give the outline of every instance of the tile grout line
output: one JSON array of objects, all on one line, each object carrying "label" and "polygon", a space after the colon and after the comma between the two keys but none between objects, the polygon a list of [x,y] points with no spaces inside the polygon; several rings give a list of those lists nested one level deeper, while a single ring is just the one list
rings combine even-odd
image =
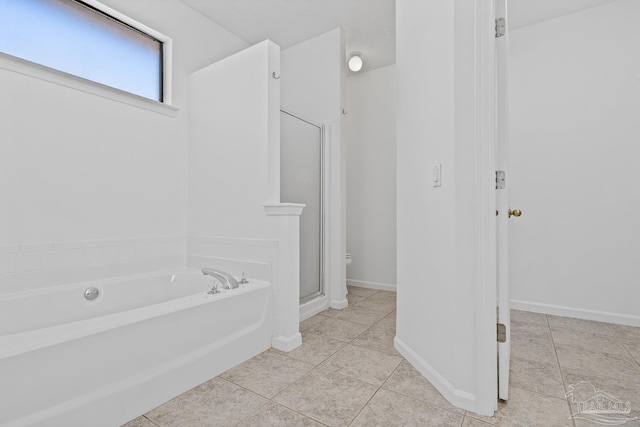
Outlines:
[{"label": "tile grout line", "polygon": [[552,328],[554,329],[558,329],[577,332],[579,333],[592,334],[592,335],[605,336],[614,335],[614,334],[610,332],[607,334],[595,332],[591,332],[581,329],[567,327],[559,326],[553,326],[549,325],[550,329]]},{"label": "tile grout line", "polygon": [[234,426],[237,426],[245,420],[255,414],[267,404],[270,400],[261,395],[254,392],[238,385],[234,383],[231,383],[238,386],[257,395],[266,399],[268,399],[236,423],[235,422]]},{"label": "tile grout line", "polygon": [[[324,319],[310,326],[303,331],[305,331],[314,327],[315,326],[320,324],[324,322],[328,319],[333,318],[331,317],[320,314],[323,312],[320,312],[304,320],[299,322],[299,326],[301,324],[305,321],[317,316],[323,317]],[[302,331],[304,330],[299,330],[300,333],[304,332]]]},{"label": "tile grout line", "polygon": [[[344,319],[337,319],[349,323],[362,326],[368,326],[366,330],[359,334],[350,341],[346,342],[342,341],[345,345],[319,363],[312,369],[297,380],[287,386],[277,393],[274,398],[283,391],[303,378],[321,367],[321,365],[336,354],[345,349],[347,345],[352,345],[369,350],[372,350],[352,343],[374,326],[379,323],[393,312],[392,310],[382,318],[371,325],[363,325]],[[351,420],[348,425],[351,425],[369,403],[378,393],[390,378],[396,371],[402,363],[402,360],[394,369],[391,373],[385,380],[382,385],[377,386],[353,377],[336,372],[335,373],[351,379],[363,382],[363,383],[372,385],[378,387],[372,395],[358,412]],[[369,297],[362,298],[364,300],[380,291],[372,293]],[[319,422],[320,421],[308,416],[307,417]],[[285,405],[282,405],[292,410]],[[318,324],[324,322],[324,321],[318,323]],[[382,352],[382,353],[386,354],[388,353]],[[307,415],[301,414],[299,414],[305,416]]]},{"label": "tile grout line", "polygon": [[[264,409],[269,403],[289,410],[308,420],[312,420],[323,426],[328,426],[324,422],[316,419],[312,416],[307,415],[276,401],[277,397],[294,384],[302,380],[314,372],[318,372],[323,369],[321,365],[336,354],[343,350],[349,345],[373,351],[377,351],[390,356],[400,357],[400,362],[379,386],[336,371],[328,371],[376,387],[371,396],[348,423],[348,425],[353,425],[355,421],[376,396],[383,390],[388,391],[457,415],[462,415],[461,426],[468,420],[476,420],[485,423],[485,421],[475,417],[467,411],[460,413],[406,394],[385,388],[392,377],[406,360],[400,355],[391,354],[374,348],[370,348],[354,343],[361,337],[392,314],[393,310],[371,325],[364,325],[347,320],[338,319],[353,325],[368,326],[365,330],[349,341],[336,340],[329,337],[325,337],[342,344],[341,348],[335,351],[318,363],[312,363],[292,357],[283,352],[274,352],[290,359],[305,363],[310,366],[310,369],[293,382],[282,387],[270,398],[218,375],[212,379],[217,378],[246,391],[255,396],[261,397],[264,401],[248,414],[233,425],[237,426]],[[545,314],[545,321],[555,356],[556,368],[560,372],[562,384],[566,395],[568,379],[565,379],[564,370],[560,363],[554,336],[553,330],[558,329],[562,331],[574,331],[586,333],[602,338],[608,334],[590,332],[579,329],[552,326],[549,317]],[[610,335],[614,337],[615,342],[623,347],[625,351],[635,364],[640,365],[639,361],[635,359],[620,337],[614,333],[611,326],[603,322]],[[539,396],[547,398],[564,400],[569,407],[569,415],[572,411],[571,405],[566,397],[564,399],[541,392],[529,390],[519,387],[513,387]],[[147,413],[139,416],[155,427],[161,427],[165,425],[147,417]],[[599,371],[591,376],[616,380],[607,376],[601,376]],[[320,324],[333,317],[321,316],[326,318],[316,324]],[[571,425],[576,426],[576,420],[571,417]],[[377,293],[376,292],[365,298],[369,298]],[[581,370],[577,370],[577,374],[581,375]],[[319,336],[310,332],[310,335]],[[536,324],[530,322],[523,323]]]},{"label": "tile grout line", "polygon": [[[372,328],[381,322],[393,312],[393,310],[388,313],[381,319],[376,322],[370,326],[364,331],[353,339],[346,345],[352,345],[370,350],[378,351],[380,350],[371,349],[354,343],[356,340],[366,333]],[[384,352],[380,352],[385,354],[389,354],[391,353]],[[349,322],[355,324],[357,324],[354,322]],[[371,295],[375,295],[375,292],[374,294]],[[395,368],[394,371],[395,373]]]},{"label": "tile grout line", "polygon": [[266,400],[249,414],[243,418],[237,423],[235,424],[236,426],[249,417],[256,413],[270,402],[284,407],[300,415],[318,422],[323,425],[327,425],[307,415],[301,413],[296,410],[274,400],[281,393],[287,388],[294,384],[309,374],[317,368],[316,366],[304,374],[299,378],[276,392],[276,394],[272,397],[268,397],[247,388],[230,380],[217,376],[219,378],[242,389],[260,397]]},{"label": "tile grout line", "polygon": [[[398,355],[402,360],[398,365],[383,383],[379,388],[390,392],[395,393],[421,402],[435,407],[439,409],[445,410],[454,413],[459,414],[459,413],[450,409],[446,408],[434,403],[423,400],[399,391],[394,390],[385,388],[385,386],[391,378],[396,372],[404,362],[409,363],[404,357]],[[464,410],[463,415],[468,411]],[[432,387],[434,386],[427,380]],[[435,390],[439,393],[437,389]],[[457,407],[456,407],[458,409],[462,409]]]},{"label": "tile grout line", "polygon": [[[348,425],[352,425],[355,420],[356,420],[371,401],[379,392],[389,379],[397,370],[402,363],[402,360],[387,378],[376,390],[368,400],[349,423]],[[349,344],[356,345],[352,343],[368,331],[374,326],[379,323],[393,312],[392,310],[383,317],[383,318],[379,320],[369,327],[364,331],[353,339]],[[374,295],[379,292],[376,292],[369,296]],[[396,306],[397,309],[397,303]]]},{"label": "tile grout line", "polygon": [[[363,326],[368,326],[365,330],[350,341],[344,341],[329,337],[326,337],[346,344],[341,348],[326,358],[315,366],[318,366],[337,353],[342,350],[348,345],[353,345],[371,350],[379,351],[380,350],[370,349],[368,347],[360,346],[354,343],[354,341],[371,329],[374,326],[381,322],[393,312],[393,309],[389,313],[385,314],[385,316],[371,325],[367,325],[354,322],[349,320],[341,319],[337,319],[354,325]],[[335,318],[333,317],[327,317],[327,319],[321,321],[314,325],[309,328],[305,329],[305,331],[314,327],[324,322],[328,319]],[[279,354],[282,354],[295,360],[300,360],[289,356],[285,352]],[[322,336],[313,333],[312,331],[307,333],[316,336]],[[391,354],[384,352],[380,352],[386,354]],[[321,315],[321,312],[316,315]]]},{"label": "tile grout line", "polygon": [[288,388],[290,387],[320,367],[319,364],[312,369],[308,372],[303,375],[295,381],[285,387],[277,393],[271,398],[266,398],[276,404],[284,407],[303,416],[319,423],[324,426],[328,426],[325,423],[311,416],[302,413],[295,409],[290,407],[285,404],[275,401],[274,399]]},{"label": "tile grout line", "polygon": [[[582,351],[592,354],[598,354],[608,358],[611,358],[623,361],[627,361],[627,359],[620,357],[628,356],[631,360],[633,364],[640,364],[630,353],[626,347],[622,342],[609,327],[609,325],[604,322],[597,322],[604,324],[610,332],[610,334],[595,333],[573,328],[557,328],[563,330],[584,333],[604,337],[612,337],[619,344],[620,344],[625,352],[621,354],[602,353],[588,349]],[[613,377],[598,371],[597,373],[587,374],[589,375],[604,379],[608,379],[618,381],[626,381],[628,380]],[[579,348],[569,344],[565,344],[565,346],[571,348],[579,350]],[[555,341],[552,339],[555,351]],[[572,372],[579,374],[576,370]],[[561,366],[561,375],[563,371]],[[563,376],[563,384],[564,382],[564,374]]]},{"label": "tile grout line", "polygon": [[[512,388],[543,397],[553,399],[564,401],[566,401],[566,398],[563,398],[546,394],[542,392],[536,391],[531,390],[516,386],[510,386],[510,388]],[[506,402],[508,403],[508,399]]]},{"label": "tile grout line", "polygon": [[562,368],[560,364],[559,357],[557,351],[555,342],[551,328],[551,326],[548,315],[544,314],[547,321],[547,325],[551,339],[554,352],[556,357],[557,367],[558,368],[565,393],[564,401],[567,406],[569,411],[569,415],[571,419],[571,424],[576,427],[575,420],[572,416],[572,410],[571,405],[566,397],[568,390]]},{"label": "tile grout line", "polygon": [[363,345],[354,343],[353,342],[348,344],[348,345],[352,345],[363,349],[374,351],[376,351],[385,355],[393,356],[398,357],[403,357],[398,353],[393,353],[376,349],[371,348]]},{"label": "tile grout line", "polygon": [[[340,348],[334,352],[332,353],[320,362],[316,364],[290,356],[289,356],[288,352],[286,353],[276,353],[287,357],[294,360],[314,365],[314,369],[319,366],[325,362],[334,355],[346,347],[349,343],[331,338],[328,338],[337,341],[344,345]],[[314,334],[310,333],[308,334],[316,337],[320,337],[324,338],[323,336]]]},{"label": "tile grout line", "polygon": [[464,421],[468,418],[471,420],[474,420],[482,423],[487,425],[491,427],[499,427],[499,425],[479,418],[474,417],[472,412],[468,411],[465,410],[464,414],[463,423],[464,425]]},{"label": "tile grout line", "polygon": [[[366,330],[355,338],[348,342],[337,340],[333,340],[342,342],[344,346],[326,358],[321,362],[316,365],[309,371],[292,383],[288,385],[281,390],[271,398],[267,398],[277,404],[279,404],[301,415],[311,419],[320,423],[323,425],[327,425],[318,420],[305,414],[300,413],[294,409],[273,400],[272,399],[276,397],[286,389],[301,380],[308,375],[317,370],[322,369],[321,365],[334,355],[343,350],[346,346],[350,345],[361,335],[366,332]],[[345,375],[339,372],[331,371],[339,375],[367,384],[371,385],[376,386],[375,384],[371,384],[365,381]],[[381,386],[380,385],[376,391],[354,418],[350,423],[355,419],[368,403],[377,393]],[[352,324],[359,325],[359,324],[346,320],[338,319]],[[291,357],[291,359],[298,360]]]},{"label": "tile grout line", "polygon": [[142,417],[148,421],[153,425],[157,427],[161,427],[160,424],[157,423],[147,417],[146,414],[143,414]]},{"label": "tile grout line", "polygon": [[348,426],[352,425],[353,423],[359,416],[362,412],[376,395],[378,394],[382,387],[380,385],[372,395],[357,413],[350,421],[347,425]]},{"label": "tile grout line", "polygon": [[618,344],[621,345],[626,352],[631,358],[640,369],[640,361],[636,359],[633,355],[618,336],[615,333],[610,327],[609,325],[605,323],[606,328],[607,327]]},{"label": "tile grout line", "polygon": [[270,399],[269,398],[247,388],[248,387],[243,386],[221,376],[223,374],[221,374],[207,381],[210,381],[216,378],[218,378],[228,383],[236,386],[240,388],[253,394],[266,399]]},{"label": "tile grout line", "polygon": [[[566,399],[561,398],[553,396],[539,392],[537,392],[522,388],[523,387],[510,386],[510,390],[512,388],[518,390],[528,393],[534,394],[545,398],[550,399],[567,402]],[[475,416],[473,412],[465,410],[464,415],[469,418],[485,423],[494,427],[499,427],[499,424],[495,424],[484,419],[483,419],[481,415]],[[444,410],[447,410],[431,403],[426,403],[435,406]],[[508,405],[508,399],[505,404]],[[449,412],[456,412],[449,410]]]},{"label": "tile grout line", "polygon": [[[380,323],[381,322],[393,312],[393,310],[388,313],[381,319],[377,321],[373,324],[368,327],[367,329],[357,336],[350,342],[348,343],[350,344],[368,331],[373,327]],[[357,324],[358,323],[347,321],[353,324]],[[343,320],[346,321],[348,320]]]},{"label": "tile grout line", "polygon": [[[337,353],[341,351],[348,345],[352,345],[369,350],[379,351],[354,344],[354,341],[374,326],[381,322],[393,312],[393,309],[387,313],[382,318],[371,325],[360,324],[349,320],[338,319],[354,325],[363,326],[367,326],[367,329],[349,341],[334,340],[333,338],[327,337],[335,341],[341,342],[343,346],[317,364],[311,363],[288,356],[286,352],[274,352],[295,361],[306,363],[313,367],[297,379],[276,392],[273,397],[268,397],[248,388],[229,379],[222,377],[223,373],[214,377],[210,380],[216,378],[238,387],[254,395],[266,400],[234,425],[238,425],[261,410],[270,402],[276,405],[279,405],[308,419],[315,421],[324,426],[327,426],[323,422],[289,407],[274,400],[280,394],[286,389],[320,368],[322,364]],[[336,372],[335,373],[373,386],[377,388],[373,395],[361,409],[351,422],[355,419],[393,374],[398,368],[402,362],[402,360],[380,386]],[[334,317],[325,316],[320,313],[317,313],[326,318],[316,324],[312,325],[309,329]],[[155,426],[162,427],[144,414],[141,416]],[[380,292],[378,290],[367,297],[363,298],[363,300]],[[388,354],[385,351],[380,353]],[[267,349],[265,352],[271,350]]]},{"label": "tile grout line", "polygon": [[[379,322],[381,321],[390,314],[391,314],[391,310],[390,312],[384,315],[381,319],[374,321],[374,323],[373,324],[369,323],[360,323],[350,320],[343,319],[341,318],[337,318],[337,320],[340,320],[352,323],[361,326],[365,326],[368,328],[367,329],[375,325]],[[376,311],[372,310],[369,311],[372,311],[378,314],[382,314],[383,312]],[[358,309],[363,307],[357,307]]]}]

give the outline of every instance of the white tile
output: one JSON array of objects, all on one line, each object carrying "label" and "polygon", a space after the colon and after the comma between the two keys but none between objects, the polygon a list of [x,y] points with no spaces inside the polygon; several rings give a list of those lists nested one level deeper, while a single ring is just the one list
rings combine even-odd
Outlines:
[{"label": "white tile", "polygon": [[86,247],[83,249],[84,259],[84,264],[89,265],[96,265],[102,263],[102,248],[98,247]]},{"label": "white tile", "polygon": [[16,263],[16,254],[6,254],[4,255],[0,255],[0,274],[11,273],[15,271]]},{"label": "white tile", "polygon": [[109,246],[102,248],[102,257],[103,263],[114,263],[120,261],[120,251],[118,246]]},{"label": "white tile", "polygon": [[25,252],[17,254],[16,261],[16,272],[20,272],[35,271],[40,269],[40,264],[41,252]]},{"label": "white tile", "polygon": [[53,245],[53,249],[56,250],[60,250],[79,249],[83,248],[84,244],[83,241],[66,241],[62,242],[54,242]]},{"label": "white tile", "polygon": [[80,247],[81,248],[68,249],[62,251],[62,261],[64,267],[75,267],[80,266],[84,264],[84,250]]},{"label": "white tile", "polygon": [[104,247],[109,246],[111,245],[111,241],[108,239],[95,239],[93,240],[87,240],[83,242],[83,246],[86,248],[96,248],[94,247],[100,248]]},{"label": "white tile", "polygon": [[48,270],[55,269],[63,267],[64,263],[63,252],[61,251],[47,251],[41,253],[41,270]]},{"label": "white tile", "polygon": [[37,243],[21,244],[20,247],[20,251],[23,252],[38,252],[49,251],[53,250],[53,243],[49,242],[43,242],[41,243]]},{"label": "white tile", "polygon": [[138,238],[133,238],[129,240],[131,240],[130,243],[137,245],[144,245],[152,243],[154,241],[152,237],[142,237]]},{"label": "white tile", "polygon": [[131,238],[119,238],[117,239],[111,239],[111,245],[114,246],[122,246],[126,245],[135,244],[135,239]]},{"label": "white tile", "polygon": [[181,237],[172,237],[166,242],[169,251],[169,255],[181,255],[187,252],[187,242],[185,238]]},{"label": "white tile", "polygon": [[20,246],[18,245],[0,245],[0,255],[12,254],[16,253],[20,251]]},{"label": "white tile", "polygon": [[162,245],[157,243],[151,243],[149,247],[149,257],[158,257],[162,255]]},{"label": "white tile", "polygon": [[120,258],[123,260],[131,260],[136,258],[136,245],[133,245],[129,243],[129,244],[121,246],[120,249]]},{"label": "white tile", "polygon": [[167,256],[174,255],[180,255],[184,253],[184,250],[182,245],[178,242],[173,242],[164,243],[163,245],[162,254]]},{"label": "white tile", "polygon": [[144,259],[149,258],[151,244],[147,243],[137,243],[135,247],[135,258],[138,259]]},{"label": "white tile", "polygon": [[205,254],[205,250],[206,242],[201,238],[194,236],[190,236],[187,241],[187,249],[190,255],[197,256],[201,256]]},{"label": "white tile", "polygon": [[215,256],[220,252],[218,251],[220,250],[216,251],[216,244],[212,242],[210,242],[205,244],[204,249],[203,255],[206,256]]}]

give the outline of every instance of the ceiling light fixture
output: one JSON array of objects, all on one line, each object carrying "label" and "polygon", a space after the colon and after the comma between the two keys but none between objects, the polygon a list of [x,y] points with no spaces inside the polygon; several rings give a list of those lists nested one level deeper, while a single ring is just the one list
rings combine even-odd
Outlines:
[{"label": "ceiling light fixture", "polygon": [[350,58],[348,62],[348,66],[351,71],[356,72],[360,71],[362,69],[363,63],[360,52],[355,52],[353,53],[352,53]]}]

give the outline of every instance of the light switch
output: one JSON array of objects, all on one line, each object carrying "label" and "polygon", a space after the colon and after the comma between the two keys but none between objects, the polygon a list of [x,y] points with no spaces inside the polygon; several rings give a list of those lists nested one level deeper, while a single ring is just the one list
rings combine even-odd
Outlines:
[{"label": "light switch", "polygon": [[441,186],[441,164],[437,164],[433,166],[433,187],[437,187]]}]

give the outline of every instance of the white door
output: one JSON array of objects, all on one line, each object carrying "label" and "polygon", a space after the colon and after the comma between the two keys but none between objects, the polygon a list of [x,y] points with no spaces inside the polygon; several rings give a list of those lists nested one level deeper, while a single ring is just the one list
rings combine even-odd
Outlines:
[{"label": "white door", "polygon": [[510,315],[508,269],[508,223],[512,213],[508,202],[509,180],[508,155],[508,36],[507,0],[498,0],[496,10],[498,18],[505,18],[505,35],[496,38],[497,77],[498,121],[498,137],[496,153],[497,177],[496,213],[497,247],[497,267],[498,321],[499,327],[504,325],[504,342],[498,342],[498,381],[499,399],[508,400],[509,390],[510,351]]}]

